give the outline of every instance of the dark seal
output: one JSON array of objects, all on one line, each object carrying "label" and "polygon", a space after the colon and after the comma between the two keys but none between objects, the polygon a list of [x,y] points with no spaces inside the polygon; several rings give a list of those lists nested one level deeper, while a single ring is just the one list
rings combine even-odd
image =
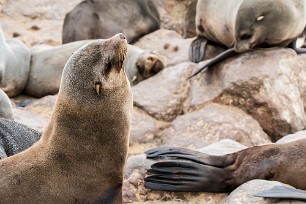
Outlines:
[{"label": "dark seal", "polygon": [[108,38],[117,33],[121,32],[125,34],[129,43],[133,43],[134,42],[144,35],[152,32],[160,28],[160,23],[159,14],[155,5],[151,0],[134,0],[130,1],[114,0],[86,0],[77,5],[73,10],[66,15],[63,26],[62,42],[65,43],[81,40],[102,38],[103,39]]}]

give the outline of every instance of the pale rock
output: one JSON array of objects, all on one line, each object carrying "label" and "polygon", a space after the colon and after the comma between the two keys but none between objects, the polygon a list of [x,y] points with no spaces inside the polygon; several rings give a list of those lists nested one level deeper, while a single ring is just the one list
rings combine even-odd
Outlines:
[{"label": "pale rock", "polygon": [[163,146],[174,146],[194,149],[202,147],[212,143],[214,143],[224,139],[231,139],[249,147],[256,145],[266,144],[271,142],[268,136],[263,131],[258,122],[241,110],[237,108],[218,104],[210,103],[199,110],[179,116],[173,121],[171,128],[165,130],[163,134],[162,133]]},{"label": "pale rock", "polygon": [[148,79],[141,82],[135,86],[132,87],[134,101],[134,105],[139,108],[145,111],[150,115],[157,119],[169,122],[173,120],[177,116],[183,114],[183,104],[188,94],[190,84],[188,79],[195,64],[193,63],[182,63],[172,67],[166,68],[160,72],[156,75]]}]

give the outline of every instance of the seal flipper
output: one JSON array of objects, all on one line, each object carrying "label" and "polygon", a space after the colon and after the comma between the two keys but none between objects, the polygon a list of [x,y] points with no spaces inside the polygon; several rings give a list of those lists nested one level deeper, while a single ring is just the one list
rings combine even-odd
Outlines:
[{"label": "seal flipper", "polygon": [[205,51],[207,44],[208,40],[204,37],[197,37],[195,40],[194,39],[190,45],[189,52],[189,60],[192,62],[197,63],[203,60],[205,55]]},{"label": "seal flipper", "polygon": [[260,193],[254,195],[254,196],[259,197],[272,198],[276,198],[291,199],[302,200],[306,201],[306,191],[301,190],[293,188],[294,187],[276,186],[272,188],[264,191]]},{"label": "seal flipper", "polygon": [[188,78],[191,78],[195,76],[205,69],[206,68],[219,62],[227,58],[234,56],[238,54],[234,49],[235,48],[230,48],[221,53],[215,57],[211,59],[207,60],[204,61],[198,64],[198,70],[190,77]]},{"label": "seal flipper", "polygon": [[183,159],[195,162],[201,164],[219,167],[226,167],[234,163],[236,156],[236,154],[231,154],[223,156],[218,156],[210,155],[203,153],[187,149],[182,148],[170,147],[158,147],[152,149],[145,152],[147,158],[152,159],[162,159],[166,158],[177,159]]},{"label": "seal flipper", "polygon": [[296,51],[297,54],[301,54],[306,53],[306,49],[305,48],[301,48],[297,47],[297,42],[298,38],[295,39],[290,43],[288,47],[289,47]]},{"label": "seal flipper", "polygon": [[226,184],[230,170],[226,168],[221,168],[210,166],[188,161],[167,161],[165,162],[160,162],[153,164],[148,172],[150,175],[145,180],[145,187],[154,190],[170,191],[183,192],[227,192],[231,189],[230,185]]}]

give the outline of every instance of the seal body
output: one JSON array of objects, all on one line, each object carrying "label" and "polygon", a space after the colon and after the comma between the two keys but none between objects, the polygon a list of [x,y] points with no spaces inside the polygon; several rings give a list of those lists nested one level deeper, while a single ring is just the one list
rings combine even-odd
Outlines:
[{"label": "seal body", "polygon": [[113,0],[86,0],[77,5],[73,10],[66,15],[63,26],[63,35],[62,42],[66,43],[79,40],[103,38],[107,38],[119,32],[121,32],[125,34],[129,43],[133,43],[134,42],[144,35],[152,32],[160,28],[160,23],[159,14],[155,5],[151,0],[135,0],[131,1]]},{"label": "seal body", "polygon": [[38,141],[41,136],[41,133],[40,133],[35,130],[25,126],[25,125],[19,123],[12,120],[8,120],[4,118],[0,119],[0,159],[14,155],[20,152],[25,150],[31,146],[36,142]]},{"label": "seal body", "polygon": [[10,157],[0,160],[0,191],[1,203],[122,203],[122,194],[123,170],[126,160],[132,108],[132,95],[130,86],[126,76],[123,63],[127,52],[127,43],[124,34],[119,34],[107,40],[96,40],[77,50],[68,61],[64,69],[59,92],[55,107],[47,128],[40,140],[27,150]]},{"label": "seal body", "polygon": [[[44,97],[42,96],[57,94],[59,89],[62,74],[65,64],[69,58],[76,50],[92,41],[93,40],[82,40],[53,47],[31,48],[31,65],[28,80],[24,90],[24,93],[30,96],[37,97]],[[165,67],[162,56],[147,50],[144,50],[129,44],[128,47],[127,57],[125,64],[126,72],[131,85],[134,85],[145,79],[149,78],[157,73]]]},{"label": "seal body", "polygon": [[28,77],[30,66],[30,58],[31,56],[29,48],[25,44],[18,40],[12,39],[5,40],[2,30],[0,26],[0,48],[1,52],[0,59],[0,87],[9,97],[13,97],[18,95],[24,88],[26,84]]},{"label": "seal body", "polygon": [[0,90],[0,118],[13,119],[13,113],[11,103],[9,98],[6,94],[1,88]]},{"label": "seal body", "polygon": [[212,192],[228,192],[233,190],[240,185],[252,179],[259,179],[274,180],[291,185],[297,188],[306,189],[306,184],[304,179],[306,175],[306,139],[301,139],[293,142],[281,144],[273,144],[253,147],[245,149],[235,153],[222,156],[214,156],[186,149],[178,148],[172,148],[162,147],[153,149],[146,152],[148,158],[155,159],[169,159],[166,161],[160,161],[152,165],[151,169],[149,170],[150,176],[146,178],[145,186],[149,189],[171,191]]},{"label": "seal body", "polygon": [[[287,46],[303,32],[306,24],[306,0],[295,0],[291,1],[281,0],[277,1],[269,0],[233,0],[229,1],[223,0],[199,0],[197,4],[196,15],[196,25],[197,37],[191,45],[190,50],[191,61],[198,62],[204,59],[205,52],[206,40],[223,45],[228,48],[234,48],[237,53],[241,53],[258,47],[283,46]],[[203,46],[203,41],[205,42]]]}]

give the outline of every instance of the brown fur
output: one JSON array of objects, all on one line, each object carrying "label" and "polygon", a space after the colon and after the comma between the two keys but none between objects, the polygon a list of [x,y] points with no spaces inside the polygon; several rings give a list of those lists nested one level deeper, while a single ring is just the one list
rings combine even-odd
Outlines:
[{"label": "brown fur", "polygon": [[[126,159],[132,107],[132,94],[123,65],[128,44],[121,33],[107,40],[97,40],[79,49],[68,61],[64,69],[60,89],[55,107],[47,128],[41,139],[30,148],[25,151],[0,161],[0,190],[1,204],[20,203],[122,203],[122,197],[121,188],[123,180],[123,171]],[[95,84],[100,84],[100,94],[96,93]]]}]

